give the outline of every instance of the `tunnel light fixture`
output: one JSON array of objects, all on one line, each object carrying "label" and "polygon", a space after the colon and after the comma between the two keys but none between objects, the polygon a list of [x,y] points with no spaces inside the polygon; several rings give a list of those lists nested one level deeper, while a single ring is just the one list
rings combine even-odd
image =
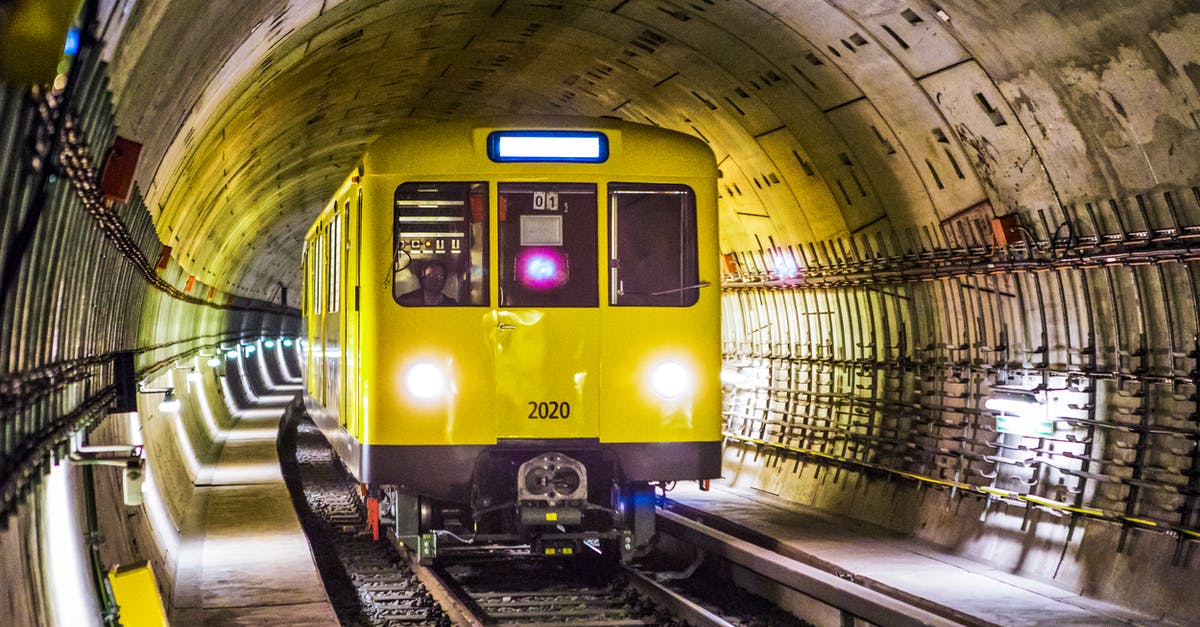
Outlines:
[{"label": "tunnel light fixture", "polygon": [[173,388],[168,388],[165,392],[158,406],[159,411],[165,413],[175,413],[179,411],[181,407],[181,403],[174,395]]},{"label": "tunnel light fixture", "polygon": [[994,395],[984,401],[984,408],[996,413],[996,428],[998,432],[1033,437],[1052,437],[1054,433],[1054,422],[1051,418],[1048,404],[1040,401],[1035,393],[1029,390],[994,390]]},{"label": "tunnel light fixture", "polygon": [[226,359],[236,359],[239,355],[239,351],[235,349],[231,349],[225,353]]},{"label": "tunnel light fixture", "polygon": [[720,372],[720,381],[726,385],[732,386],[738,389],[748,389],[752,387],[752,382],[748,376],[738,368],[722,368]]},{"label": "tunnel light fixture", "polygon": [[252,344],[248,344],[243,346],[244,353],[248,356],[254,354],[256,351],[256,346]]},{"label": "tunnel light fixture", "polygon": [[604,133],[592,131],[522,130],[494,131],[488,136],[487,145],[488,155],[491,160],[497,162],[558,162],[603,163],[608,159],[608,138]]},{"label": "tunnel light fixture", "polygon": [[269,349],[270,348],[274,348],[275,344],[276,343],[272,340],[268,339],[263,342],[264,347]]},{"label": "tunnel light fixture", "polygon": [[798,264],[788,256],[780,256],[777,265],[777,273],[781,279],[793,279],[799,276],[800,270]]},{"label": "tunnel light fixture", "polygon": [[221,361],[218,357],[214,355],[208,359],[206,363],[208,367],[212,368],[216,368],[221,365]]},{"label": "tunnel light fixture", "polygon": [[[200,373],[193,367],[186,376],[187,381],[192,382],[197,382],[201,381],[202,377]],[[219,360],[218,363],[219,366]]]},{"label": "tunnel light fixture", "polygon": [[293,346],[293,340],[289,338],[284,338],[281,343],[284,348],[289,348]]}]

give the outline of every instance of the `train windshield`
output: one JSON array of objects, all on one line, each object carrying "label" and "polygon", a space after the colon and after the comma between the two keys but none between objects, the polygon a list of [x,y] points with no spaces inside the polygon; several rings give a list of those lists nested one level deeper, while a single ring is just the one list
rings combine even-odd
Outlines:
[{"label": "train windshield", "polygon": [[403,183],[395,191],[394,228],[393,297],[400,304],[406,306],[485,306],[489,304],[487,234],[488,199],[486,182],[440,182],[436,183]]},{"label": "train windshield", "polygon": [[498,214],[500,305],[504,307],[598,307],[597,252],[597,186],[593,184],[558,183],[499,183],[498,188]]},{"label": "train windshield", "polygon": [[610,305],[676,307],[686,307],[696,303],[699,296],[695,194],[691,188],[681,185],[621,184],[609,184],[610,256]]}]

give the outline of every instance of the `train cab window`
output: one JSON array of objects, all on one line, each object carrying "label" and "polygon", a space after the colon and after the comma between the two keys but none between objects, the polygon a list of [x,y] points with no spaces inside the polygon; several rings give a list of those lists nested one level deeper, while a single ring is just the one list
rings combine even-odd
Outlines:
[{"label": "train cab window", "polygon": [[401,306],[485,306],[489,304],[488,267],[487,182],[453,182],[419,183],[403,183],[395,191],[394,229],[393,297]]},{"label": "train cab window", "polygon": [[610,305],[633,306],[686,307],[696,303],[699,296],[695,194],[689,187],[681,185],[629,184],[609,184],[610,255]]},{"label": "train cab window", "polygon": [[597,252],[597,188],[595,184],[553,183],[499,183],[498,188],[498,213],[500,305],[505,307],[598,307]]}]

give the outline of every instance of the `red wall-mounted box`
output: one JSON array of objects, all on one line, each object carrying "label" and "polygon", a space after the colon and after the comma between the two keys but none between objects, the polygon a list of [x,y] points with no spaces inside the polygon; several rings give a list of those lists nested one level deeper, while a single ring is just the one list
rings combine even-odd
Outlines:
[{"label": "red wall-mounted box", "polygon": [[101,177],[101,187],[106,200],[124,203],[128,202],[131,194],[136,170],[142,148],[141,144],[118,136],[108,154]]}]

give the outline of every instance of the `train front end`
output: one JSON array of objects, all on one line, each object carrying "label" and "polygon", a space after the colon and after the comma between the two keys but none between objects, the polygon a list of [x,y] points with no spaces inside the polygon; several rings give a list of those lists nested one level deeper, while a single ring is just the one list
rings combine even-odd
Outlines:
[{"label": "train front end", "polygon": [[719,314],[715,195],[716,170],[710,150],[696,139],[678,133],[606,120],[566,121],[550,118],[412,128],[381,140],[370,148],[361,170],[361,214],[348,219],[362,249],[356,297],[359,353],[342,357],[357,368],[358,423],[353,428],[355,470],[369,491],[380,521],[423,558],[481,546],[521,546],[541,555],[571,555],[590,548],[616,552],[627,560],[647,548],[654,533],[654,485],[679,480],[703,480],[719,476],[721,436]]}]

